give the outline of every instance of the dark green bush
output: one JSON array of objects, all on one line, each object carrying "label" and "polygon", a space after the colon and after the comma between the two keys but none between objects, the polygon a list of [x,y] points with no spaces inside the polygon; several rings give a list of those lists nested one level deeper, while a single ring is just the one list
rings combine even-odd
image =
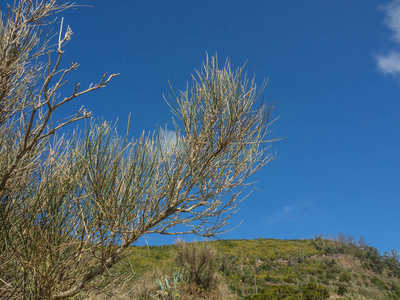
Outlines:
[{"label": "dark green bush", "polygon": [[345,282],[349,282],[351,279],[352,278],[349,272],[348,271],[344,271],[339,278],[339,281]]},{"label": "dark green bush", "polygon": [[378,277],[375,276],[371,278],[371,283],[375,286],[382,290],[386,289],[387,288],[385,282],[381,279]]},{"label": "dark green bush", "polygon": [[393,298],[398,299],[400,299],[400,286],[399,286],[394,283],[393,282],[391,286],[391,290],[392,292]]},{"label": "dark green bush", "polygon": [[247,300],[284,300],[282,299],[289,300],[299,300],[303,299],[302,296],[301,290],[295,287],[289,286],[280,285],[272,286],[272,285],[265,288],[267,289],[263,291],[263,293],[256,294],[245,298]]},{"label": "dark green bush", "polygon": [[329,269],[326,273],[326,278],[330,280],[336,280],[337,276],[336,276],[335,272],[333,272],[330,270]]},{"label": "dark green bush", "polygon": [[280,277],[272,276],[268,274],[265,277],[265,281],[269,283],[279,283],[281,282],[281,278]]},{"label": "dark green bush", "polygon": [[253,274],[251,269],[250,269],[247,265],[244,269],[243,275],[240,277],[242,281],[243,282],[248,283],[252,283],[254,280],[254,274]]},{"label": "dark green bush", "polygon": [[337,294],[341,296],[342,296],[347,293],[348,293],[348,289],[346,285],[340,285],[338,289],[338,290]]},{"label": "dark green bush", "polygon": [[326,260],[325,262],[327,266],[327,267],[331,268],[336,264],[336,260],[333,258],[330,260]]},{"label": "dark green bush", "polygon": [[368,246],[362,251],[357,252],[357,256],[364,262],[364,267],[369,270],[371,270],[377,273],[382,273],[382,271],[385,265],[383,261],[383,259],[376,248]]},{"label": "dark green bush", "polygon": [[329,286],[330,282],[329,283],[329,279],[324,278],[320,280],[320,283],[324,285]]},{"label": "dark green bush", "polygon": [[296,282],[296,277],[293,275],[288,275],[284,277],[283,280],[284,282],[292,284]]},{"label": "dark green bush", "polygon": [[387,253],[386,251],[383,257],[383,261],[387,268],[391,271],[392,271],[392,274],[397,277],[400,278],[400,255],[396,250],[392,250],[391,253]]},{"label": "dark green bush", "polygon": [[272,270],[272,268],[271,264],[265,262],[263,263],[259,266],[259,270],[262,271],[268,271]]},{"label": "dark green bush", "polygon": [[303,300],[319,300],[328,299],[330,296],[329,290],[323,286],[322,285],[318,285],[315,283],[308,283],[307,285],[303,287]]}]

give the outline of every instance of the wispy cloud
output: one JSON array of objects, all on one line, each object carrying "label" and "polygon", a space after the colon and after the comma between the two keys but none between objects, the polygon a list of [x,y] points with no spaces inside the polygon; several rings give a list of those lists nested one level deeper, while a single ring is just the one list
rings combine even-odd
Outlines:
[{"label": "wispy cloud", "polygon": [[286,214],[293,210],[293,207],[287,206],[286,205],[283,209],[283,214]]},{"label": "wispy cloud", "polygon": [[389,28],[390,29],[391,29],[393,34],[393,38],[396,42],[400,42],[400,0],[395,0],[385,6],[381,7],[385,12],[386,13],[385,22]]},{"label": "wispy cloud", "polygon": [[166,128],[165,129],[161,128],[159,132],[160,138],[161,143],[163,150],[166,150],[166,153],[171,154],[173,150],[177,143],[177,132],[175,131],[170,130]]},{"label": "wispy cloud", "polygon": [[273,211],[269,211],[260,223],[260,226],[277,226],[277,224],[285,223],[286,224],[304,224],[309,215],[316,212],[321,212],[320,203],[326,201],[326,195],[321,193],[308,195],[306,197],[295,200],[292,202],[282,206]]},{"label": "wispy cloud", "polygon": [[[400,0],[394,0],[386,5],[380,8],[386,13],[385,22],[388,27],[392,32],[392,37],[395,43],[400,44]],[[380,71],[385,74],[391,74],[393,75],[400,74],[400,52],[393,50],[388,53],[382,55],[378,55],[374,58],[376,58],[377,64]]]},{"label": "wispy cloud", "polygon": [[377,56],[377,63],[379,70],[385,74],[391,74],[395,75],[400,73],[400,52],[390,52],[389,54],[385,55]]},{"label": "wispy cloud", "polygon": [[176,132],[168,129],[161,129],[160,132],[161,135],[164,143],[167,144],[175,144],[177,139]]}]

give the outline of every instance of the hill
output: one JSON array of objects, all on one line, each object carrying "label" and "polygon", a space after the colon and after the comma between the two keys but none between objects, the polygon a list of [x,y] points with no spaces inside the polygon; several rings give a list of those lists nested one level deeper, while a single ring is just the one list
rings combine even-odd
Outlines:
[{"label": "hill", "polygon": [[[246,299],[253,300],[270,299],[400,299],[400,267],[399,256],[396,251],[382,255],[374,248],[362,242],[356,243],[352,237],[340,236],[335,239],[325,239],[321,236],[310,240],[282,240],[272,239],[242,240],[224,240],[190,243],[183,248],[178,245],[139,247],[134,246],[120,264],[109,273],[107,279],[109,293],[89,297],[97,299]],[[195,283],[193,278],[198,275],[198,279]],[[181,262],[186,259],[186,264]]]}]

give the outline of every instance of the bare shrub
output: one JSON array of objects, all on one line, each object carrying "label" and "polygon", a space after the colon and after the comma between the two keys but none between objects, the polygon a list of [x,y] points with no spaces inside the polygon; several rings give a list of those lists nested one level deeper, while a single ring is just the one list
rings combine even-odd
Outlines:
[{"label": "bare shrub", "polygon": [[217,285],[218,281],[217,271],[219,270],[217,259],[217,254],[215,249],[205,242],[197,242],[189,243],[178,241],[176,244],[178,248],[178,252],[176,256],[176,261],[177,265],[183,268],[188,274],[190,282],[193,283],[206,290],[212,290]]},{"label": "bare shrub", "polygon": [[[267,138],[273,106],[264,106],[259,97],[265,85],[258,88],[254,79],[249,80],[243,73],[243,68],[232,70],[229,60],[221,69],[216,58],[207,58],[200,71],[196,72],[190,89],[173,94],[168,103],[174,116],[174,138],[170,139],[160,130],[152,134],[143,133],[139,138],[129,139],[129,132],[122,136],[107,122],[92,122],[84,133],[77,131],[70,135],[57,135],[63,126],[91,116],[82,108],[69,118],[57,119],[53,113],[81,95],[103,87],[116,75],[103,76],[98,83],[82,90],[78,82],[73,86],[71,92],[62,97],[68,76],[78,65],[62,68],[63,47],[71,39],[72,31],[63,21],[56,23],[53,15],[71,7],[54,0],[16,0],[7,13],[1,12],[0,35],[0,263],[0,297],[7,299],[63,299],[111,286],[109,270],[122,259],[128,248],[144,235],[155,234],[179,234],[190,233],[205,237],[211,237],[224,232],[230,216],[235,213],[246,188],[251,186],[246,180],[275,157],[269,151],[272,140]],[[196,282],[205,287],[212,286],[213,265],[199,262],[193,275]],[[56,27],[57,35],[45,34]]]}]

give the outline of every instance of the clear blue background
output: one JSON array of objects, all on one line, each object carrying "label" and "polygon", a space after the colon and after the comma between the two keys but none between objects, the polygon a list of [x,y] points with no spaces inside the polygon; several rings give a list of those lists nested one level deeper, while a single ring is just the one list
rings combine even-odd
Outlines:
[{"label": "clear blue background", "polygon": [[[197,1],[189,0],[98,1],[81,0],[79,4],[94,5],[62,13],[74,32],[72,42],[66,47],[65,62],[78,61],[81,66],[71,79],[81,81],[83,85],[96,81],[104,72],[121,73],[106,88],[84,97],[69,106],[71,112],[82,104],[96,116],[111,120],[119,119],[118,128],[123,132],[130,111],[133,132],[150,131],[171,122],[171,114],[162,96],[170,92],[168,81],[177,89],[184,89],[195,69],[199,69],[206,56],[206,51],[211,55],[217,53],[222,64],[228,55],[233,66],[241,66],[246,62],[246,69],[251,76],[255,70],[258,83],[268,76],[269,82],[264,94],[266,102],[278,103],[273,116],[280,118],[272,126],[275,135],[288,138],[273,145],[280,158],[272,162],[255,176],[257,190],[241,204],[241,209],[231,220],[232,227],[244,220],[238,228],[220,237],[224,239],[253,239],[258,237],[288,239],[313,238],[317,233],[329,237],[341,233],[363,238],[382,252],[400,248],[400,117],[400,80],[398,76],[383,75],[377,68],[375,56],[398,47],[384,21],[385,12],[377,7],[385,2],[369,0],[360,1],[350,0],[321,1],[255,0],[246,1],[230,0]],[[151,244],[172,243],[176,237],[154,237],[147,240]]]}]

